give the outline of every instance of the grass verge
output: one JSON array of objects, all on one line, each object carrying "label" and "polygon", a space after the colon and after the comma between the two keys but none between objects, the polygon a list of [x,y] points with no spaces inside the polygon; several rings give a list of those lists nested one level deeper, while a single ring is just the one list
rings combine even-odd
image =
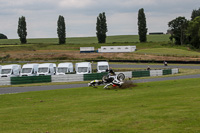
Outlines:
[{"label": "grass verge", "polygon": [[109,90],[105,90],[100,87],[95,88],[89,87],[70,89],[35,92],[31,92],[16,94],[10,94],[0,95],[1,102],[0,105],[0,115],[1,133],[24,133],[31,132],[61,133],[88,132],[86,133],[103,132],[109,133],[118,132],[122,133],[133,132],[146,132],[150,133],[161,132],[165,133],[172,132],[182,132],[180,133],[196,132],[200,132],[200,115],[199,111],[200,97],[199,98],[200,90],[199,79],[186,79],[184,80],[164,81],[160,82],[144,83],[137,84],[137,86],[133,88],[118,90],[119,89]]}]

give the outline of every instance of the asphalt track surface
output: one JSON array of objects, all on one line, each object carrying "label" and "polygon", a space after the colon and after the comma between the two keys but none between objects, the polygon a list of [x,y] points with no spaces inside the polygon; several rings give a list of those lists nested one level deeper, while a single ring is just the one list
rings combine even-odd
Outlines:
[{"label": "asphalt track surface", "polygon": [[194,66],[188,66],[190,65],[185,66],[173,65],[163,66],[165,65],[130,65],[116,64],[111,64],[110,66],[113,68],[138,68],[145,69],[149,66],[151,68],[176,68],[191,69],[200,69],[200,66],[196,66],[198,65]]},{"label": "asphalt track surface", "polygon": [[[87,86],[86,82],[85,84],[77,84],[59,85],[54,85],[42,86],[38,86],[20,87],[8,87],[2,88],[0,86],[0,94],[7,94],[20,93],[34,91],[43,91],[48,90],[63,89],[76,88],[81,87],[85,87]],[[200,74],[195,74],[197,75],[190,75],[180,76],[168,77],[164,77],[158,78],[160,77],[155,78],[141,79],[133,80],[133,83],[137,83],[152,82],[159,81],[172,80],[185,79],[196,78],[200,78]],[[116,68],[142,68],[140,69],[145,68],[149,65],[116,65],[112,64],[111,67]],[[196,69],[200,69],[200,66],[171,66],[172,68],[179,68]],[[165,67],[162,65],[150,65],[149,64],[150,68],[170,68],[170,66],[167,67]]]}]

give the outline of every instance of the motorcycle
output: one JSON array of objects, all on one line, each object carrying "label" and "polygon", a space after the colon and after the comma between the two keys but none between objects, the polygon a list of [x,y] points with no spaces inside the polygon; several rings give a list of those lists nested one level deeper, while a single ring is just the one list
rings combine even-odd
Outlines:
[{"label": "motorcycle", "polygon": [[105,87],[104,85],[104,88],[109,88],[107,87],[112,85],[114,87],[118,86],[121,87],[124,82],[125,76],[123,73],[119,73],[118,75],[111,75],[103,76],[102,81],[105,83],[107,83]]},{"label": "motorcycle", "polygon": [[120,73],[116,75],[111,75],[109,72],[109,74],[102,77],[102,81],[105,83],[110,83],[116,79],[122,82],[124,81],[125,77],[126,76],[122,73]]}]

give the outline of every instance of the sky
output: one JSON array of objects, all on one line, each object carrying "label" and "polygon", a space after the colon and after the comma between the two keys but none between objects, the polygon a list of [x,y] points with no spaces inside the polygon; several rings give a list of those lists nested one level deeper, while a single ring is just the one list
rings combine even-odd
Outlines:
[{"label": "sky", "polygon": [[194,9],[200,9],[200,0],[0,0],[0,32],[6,35],[10,39],[14,39],[19,38],[17,33],[18,21],[20,16],[25,16],[27,25],[27,38],[57,38],[57,23],[59,15],[61,15],[65,18],[66,30],[66,37],[85,37],[96,36],[96,23],[99,13],[105,12],[107,20],[108,31],[107,34],[108,36],[117,35],[138,35],[138,27],[137,23],[138,11],[139,9],[143,8],[146,16],[146,20],[147,24],[148,32],[162,32],[166,33],[168,28],[168,22],[176,18],[176,17],[183,16],[187,19],[191,19],[191,14]]}]

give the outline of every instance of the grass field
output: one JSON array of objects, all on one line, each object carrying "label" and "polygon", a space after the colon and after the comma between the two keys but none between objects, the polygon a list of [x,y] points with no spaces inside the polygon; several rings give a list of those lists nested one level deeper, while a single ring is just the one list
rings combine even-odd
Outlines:
[{"label": "grass field", "polygon": [[[189,46],[181,46],[173,45],[169,40],[169,35],[147,35],[148,42],[144,43],[139,43],[139,35],[123,35],[119,36],[107,36],[107,42],[103,44],[97,44],[97,37],[82,37],[66,38],[66,44],[58,45],[58,38],[48,38],[28,39],[28,44],[20,44],[19,39],[0,39],[0,58],[2,62],[7,61],[17,61],[21,60],[22,61],[27,60],[25,61],[46,60],[69,60],[67,61],[76,60],[93,60],[91,59],[97,60],[99,59],[108,60],[112,59],[117,60],[147,60],[151,61],[160,60],[164,60],[171,61],[169,60],[178,61],[199,61],[200,53],[196,50],[190,49]],[[136,46],[137,50],[136,52],[126,53],[108,53],[104,54],[100,53],[80,54],[80,47],[94,47],[96,50],[102,46]]]},{"label": "grass field", "polygon": [[200,89],[199,79],[189,79],[185,80],[167,81],[159,82],[143,83],[137,84],[137,87],[125,89],[104,90],[102,87],[95,88],[89,87],[60,90],[56,90],[36,92],[29,92],[25,93],[0,95],[1,102],[0,105],[0,127],[1,133],[36,133],[40,132],[45,133],[91,133],[111,133],[115,132],[126,133],[131,133],[144,132],[153,133],[157,132],[161,133],[190,133],[200,132],[200,112],[199,114],[200,106]]},{"label": "grass field", "polygon": [[7,51],[14,51],[39,50],[80,50],[80,47],[95,47],[95,49],[102,47],[100,46],[105,46],[109,45],[110,46],[115,45],[113,46],[120,45],[135,45],[139,48],[150,48],[161,47],[159,42],[168,42],[169,40],[169,35],[148,35],[148,43],[144,43],[141,45],[140,45],[138,37],[138,35],[124,35],[120,36],[108,36],[107,38],[107,42],[104,44],[98,44],[97,39],[96,37],[83,37],[67,38],[66,40],[66,44],[62,45],[58,45],[58,39],[56,38],[51,38],[31,39],[27,39],[28,43],[27,45],[21,45],[19,39],[0,39],[0,50],[4,52]]},{"label": "grass field", "polygon": [[[139,42],[139,38],[138,35],[120,35],[118,36],[107,36],[107,43],[122,42]],[[66,39],[66,44],[89,44],[98,43],[97,38],[95,37],[71,37]],[[27,43],[32,44],[58,44],[58,38],[39,38],[31,39],[27,38]],[[148,42],[168,42],[169,40],[169,35],[149,35],[147,36]],[[0,44],[20,44],[20,43],[19,39],[0,39]]]},{"label": "grass field", "polygon": [[153,55],[166,56],[170,56],[185,57],[200,57],[200,53],[195,51],[189,51],[184,49],[170,48],[151,48],[147,49],[142,49],[138,51],[134,52],[137,54],[146,54]]}]

